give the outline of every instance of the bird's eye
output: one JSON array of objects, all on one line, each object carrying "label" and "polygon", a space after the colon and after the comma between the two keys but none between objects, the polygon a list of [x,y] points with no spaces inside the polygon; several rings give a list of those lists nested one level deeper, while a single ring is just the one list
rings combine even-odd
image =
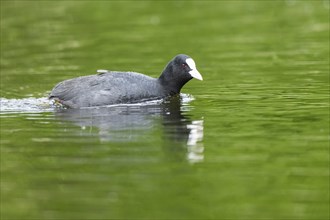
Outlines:
[{"label": "bird's eye", "polygon": [[186,63],[182,63],[182,67],[185,67],[183,68],[187,67],[187,64]]}]

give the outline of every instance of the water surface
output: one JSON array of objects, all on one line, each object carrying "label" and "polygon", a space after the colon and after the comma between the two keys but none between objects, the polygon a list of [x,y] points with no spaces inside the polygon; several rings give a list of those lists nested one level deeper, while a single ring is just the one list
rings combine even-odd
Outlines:
[{"label": "water surface", "polygon": [[[1,219],[329,219],[329,1],[316,1],[142,1],[138,3],[114,1],[1,1],[1,115]],[[181,95],[172,99],[148,103],[79,109],[62,109],[53,107],[46,97],[56,83],[69,78],[96,73],[96,69],[104,69],[141,72],[156,78],[170,59],[178,53],[186,53],[193,57],[205,81],[192,80],[184,87]]]}]

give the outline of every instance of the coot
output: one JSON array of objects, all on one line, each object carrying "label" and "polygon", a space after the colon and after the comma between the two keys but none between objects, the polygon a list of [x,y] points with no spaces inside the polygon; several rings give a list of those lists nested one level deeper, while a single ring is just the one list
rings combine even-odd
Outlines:
[{"label": "coot", "polygon": [[201,75],[196,68],[194,60],[187,55],[179,54],[172,59],[167,65],[161,74],[159,78],[154,78],[135,72],[119,72],[104,70],[99,70],[97,75],[92,75],[79,77],[63,81],[57,84],[53,89],[49,97],[50,99],[54,99],[67,107],[74,108],[109,105],[123,103],[135,103],[147,100],[152,100],[174,95],[179,93],[184,84],[193,78],[200,80],[203,80]]}]

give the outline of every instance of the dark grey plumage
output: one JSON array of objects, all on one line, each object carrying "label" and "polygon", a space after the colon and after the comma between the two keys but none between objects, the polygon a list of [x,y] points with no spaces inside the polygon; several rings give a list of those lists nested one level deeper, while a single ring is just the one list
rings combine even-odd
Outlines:
[{"label": "dark grey plumage", "polygon": [[161,98],[179,93],[184,84],[194,77],[201,80],[203,79],[197,70],[193,61],[189,56],[181,54],[173,58],[167,65],[159,78],[153,78],[139,73],[131,72],[112,72],[114,71],[105,72],[95,75],[84,76],[63,81],[56,85],[53,89],[49,97],[49,98],[54,99],[67,106],[73,108],[108,105],[122,103],[132,103]]}]

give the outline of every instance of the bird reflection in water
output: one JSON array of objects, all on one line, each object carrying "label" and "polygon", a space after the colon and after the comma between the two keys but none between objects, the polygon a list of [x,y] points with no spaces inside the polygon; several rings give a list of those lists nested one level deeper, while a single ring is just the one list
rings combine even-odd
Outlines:
[{"label": "bird reflection in water", "polygon": [[189,114],[190,107],[188,103],[194,98],[184,94],[161,101],[156,101],[137,104],[122,105],[93,108],[69,109],[58,109],[55,114],[59,120],[71,122],[81,127],[85,134],[95,134],[95,129],[98,131],[97,134],[102,142],[133,142],[147,138],[152,130],[162,125],[163,132],[162,132],[164,147],[164,151],[169,153],[170,157],[175,155],[181,158],[183,154],[189,162],[200,162],[204,160],[203,131],[203,119],[197,120],[191,120]]}]

